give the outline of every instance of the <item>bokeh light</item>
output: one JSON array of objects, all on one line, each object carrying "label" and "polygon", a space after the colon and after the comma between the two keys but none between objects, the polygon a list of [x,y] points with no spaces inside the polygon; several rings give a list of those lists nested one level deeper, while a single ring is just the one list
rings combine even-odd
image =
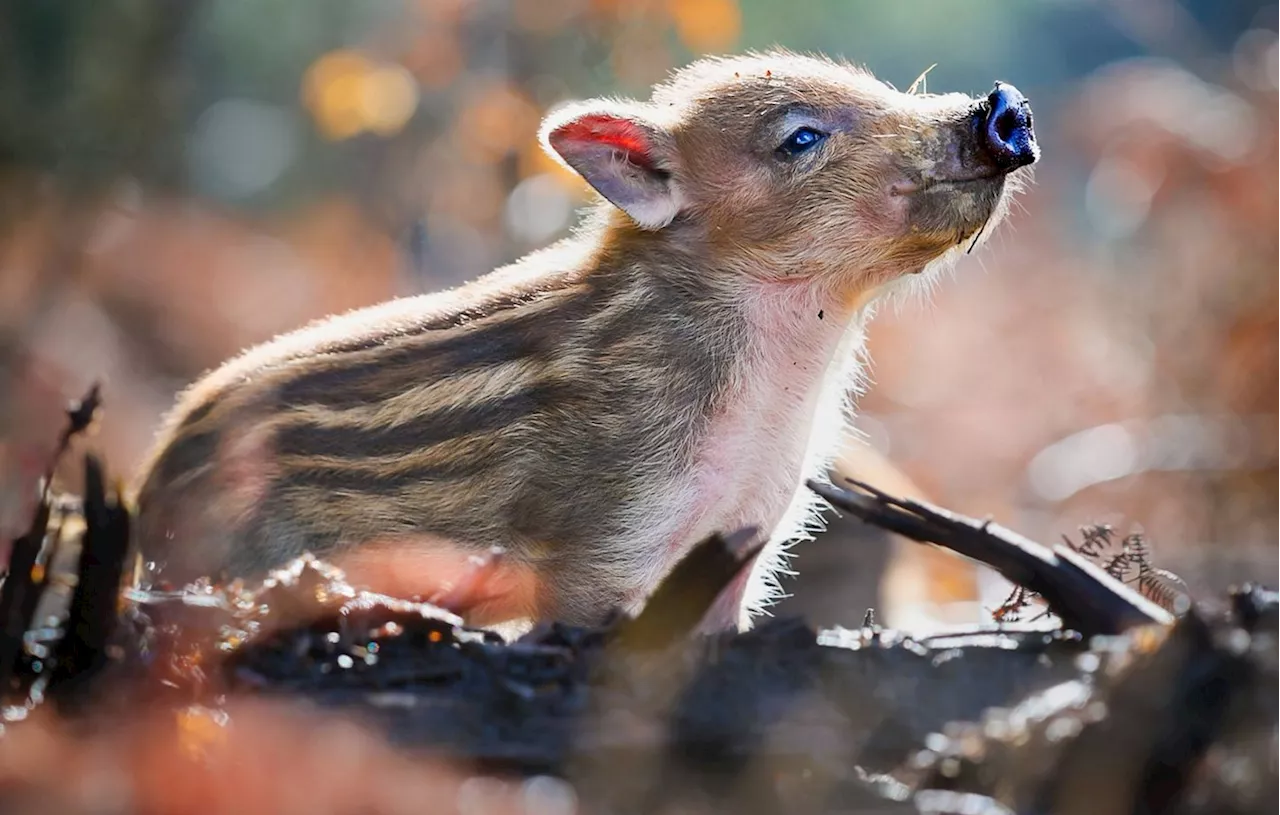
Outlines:
[{"label": "bokeh light", "polygon": [[322,55],[308,70],[303,81],[303,99],[321,132],[328,138],[338,140],[347,139],[366,131],[382,136],[391,136],[403,128],[413,114],[418,102],[417,84],[413,76],[403,66],[376,62],[357,52],[343,49]]}]

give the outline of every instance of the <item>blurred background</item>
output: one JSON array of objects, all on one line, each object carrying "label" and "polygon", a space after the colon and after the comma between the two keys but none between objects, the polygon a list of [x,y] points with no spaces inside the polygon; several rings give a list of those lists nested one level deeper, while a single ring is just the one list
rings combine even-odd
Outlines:
[{"label": "blurred background", "polygon": [[[570,0],[264,0],[223,4],[206,0],[21,0],[0,5],[0,524],[7,538],[23,525],[65,404],[97,377],[105,381],[107,410],[95,441],[121,478],[132,474],[177,389],[243,347],[322,315],[464,281],[566,233],[587,190],[542,154],[534,137],[542,111],[559,101],[604,93],[637,94],[693,56],[778,45],[850,58],[903,89],[929,66],[929,90],[985,93],[996,78],[1015,82],[1033,101],[1044,158],[1010,222],[926,303],[882,309],[872,329],[873,387],[859,405],[866,445],[851,447],[839,470],[1054,542],[1089,522],[1145,530],[1159,563],[1201,592],[1249,577],[1277,583],[1277,5],[1244,0]],[[815,541],[798,547],[781,612],[807,613],[818,624],[857,624],[868,605],[899,626],[974,619],[1003,596],[1001,584],[961,561],[839,521]]]}]

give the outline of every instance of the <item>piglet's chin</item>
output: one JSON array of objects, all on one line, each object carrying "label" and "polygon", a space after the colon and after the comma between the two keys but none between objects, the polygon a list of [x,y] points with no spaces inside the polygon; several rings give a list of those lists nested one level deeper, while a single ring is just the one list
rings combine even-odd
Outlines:
[{"label": "piglet's chin", "polygon": [[1004,177],[990,179],[937,183],[907,196],[912,233],[935,235],[944,240],[954,242],[978,230],[999,212],[1005,191]]}]

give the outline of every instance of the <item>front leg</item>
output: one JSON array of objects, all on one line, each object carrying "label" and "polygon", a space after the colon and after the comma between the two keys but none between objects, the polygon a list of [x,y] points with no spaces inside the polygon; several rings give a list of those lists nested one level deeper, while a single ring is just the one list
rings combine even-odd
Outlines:
[{"label": "front leg", "polygon": [[427,601],[462,617],[470,626],[485,627],[513,621],[540,618],[546,592],[542,579],[532,567],[512,557],[500,548],[477,551],[434,536],[419,535],[386,543],[373,542],[346,551],[332,558],[334,565],[342,569],[353,586],[394,597]]}]

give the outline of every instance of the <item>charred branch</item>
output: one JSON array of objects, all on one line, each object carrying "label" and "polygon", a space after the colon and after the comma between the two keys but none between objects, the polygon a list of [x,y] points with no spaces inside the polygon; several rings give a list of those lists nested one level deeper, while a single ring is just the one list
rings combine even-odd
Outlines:
[{"label": "charred branch", "polygon": [[1041,596],[1065,626],[1086,636],[1119,634],[1136,626],[1172,623],[1174,617],[1068,547],[1056,546],[1051,550],[993,522],[973,519],[921,502],[896,498],[863,483],[851,481],[852,490],[811,481],[808,486],[835,506],[865,521],[919,542],[939,545],[993,568],[1010,581]]}]

